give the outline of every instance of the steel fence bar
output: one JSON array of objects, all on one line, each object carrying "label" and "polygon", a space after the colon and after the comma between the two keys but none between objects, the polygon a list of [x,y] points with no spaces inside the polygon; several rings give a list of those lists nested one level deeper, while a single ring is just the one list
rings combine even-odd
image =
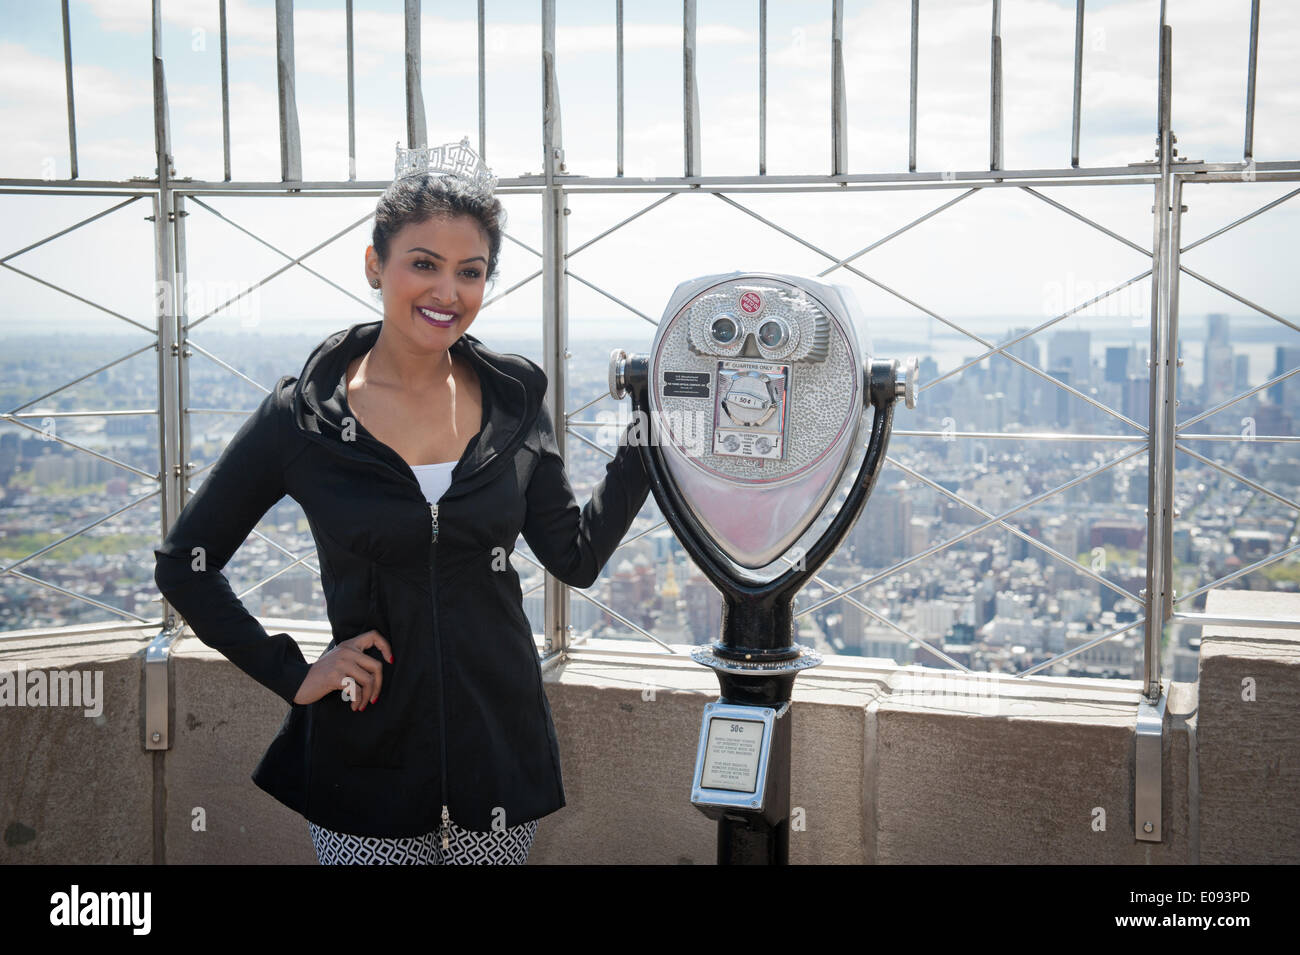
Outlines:
[{"label": "steel fence bar", "polygon": [[901,227],[845,258],[837,260],[835,264],[817,273],[817,277],[823,277],[843,265],[883,245],[959,202],[978,192],[977,188],[971,188],[966,192],[947,201],[907,223]]},{"label": "steel fence bar", "polygon": [[295,60],[294,53],[293,0],[275,0],[276,34],[277,94],[280,126],[281,181],[302,181],[301,150],[295,88]]},{"label": "steel fence bar", "polygon": [[[542,0],[541,56],[542,60],[542,133],[544,189],[541,195],[542,246],[542,366],[547,376],[548,386],[543,400],[553,422],[564,422],[568,387],[567,340],[567,281],[565,265],[568,221],[564,188],[556,177],[564,171],[562,114],[556,55],[556,0]],[[544,577],[544,652],[567,650],[570,633],[570,588],[548,571]],[[557,426],[554,435],[557,453],[566,456],[567,430]]]},{"label": "steel fence bar", "polygon": [[847,172],[847,118],[843,42],[843,0],[832,0],[830,45],[831,44],[831,173],[835,177]]},{"label": "steel fence bar", "polygon": [[568,420],[571,425],[587,424],[581,421],[574,421],[572,416],[581,412],[595,404],[607,398],[611,397],[607,392],[597,394],[597,395],[568,413]]},{"label": "steel fence bar", "polygon": [[568,427],[568,421],[566,425],[567,432],[584,444],[603,455],[607,458],[612,459],[615,455],[591,440],[579,432]]},{"label": "steel fence bar", "polygon": [[1221,235],[1233,228],[1287,201],[1300,193],[1300,187],[1266,204],[1246,215],[1183,247],[1181,251],[1185,253],[1208,241]]},{"label": "steel fence bar", "polygon": [[569,276],[632,312],[656,328],[659,322],[627,303],[574,272],[566,269],[565,274]]},{"label": "steel fence bar", "polygon": [[405,106],[408,147],[413,148],[428,146],[425,110],[422,95],[421,58],[421,11],[420,0],[404,0],[404,52],[405,74]]},{"label": "steel fence bar", "polygon": [[1232,397],[1211,408],[1185,420],[1177,427],[1180,434],[1186,428],[1225,409],[1230,406],[1260,391],[1268,388],[1300,372],[1300,366],[1269,379],[1245,392]]},{"label": "steel fence bar", "polygon": [[1038,192],[1033,187],[1021,185],[1023,190],[1082,222],[1091,226],[1104,234],[1133,249],[1148,259],[1151,255],[1151,251],[1126,238],[1057,201]]},{"label": "steel fence bar", "polygon": [[238,599],[242,601],[251,593],[300,564],[307,566],[319,575],[319,570],[306,564],[307,554],[303,554],[288,564],[236,595]]},{"label": "steel fence bar", "polygon": [[353,182],[356,177],[356,145],[355,100],[354,23],[353,0],[346,0],[345,8],[347,111],[348,139],[348,179]]},{"label": "steel fence bar", "polygon": [[493,296],[483,302],[481,308],[485,308],[490,305],[502,299],[514,291],[542,275],[543,271],[540,269],[535,271],[525,278],[514,284],[498,295]]},{"label": "steel fence bar", "polygon": [[1215,470],[1292,509],[1300,511],[1300,503],[1274,492],[1269,489],[1234,470],[1178,443],[1176,449],[1205,464]]},{"label": "steel fence bar", "polygon": [[66,108],[70,165],[70,179],[76,179],[78,175],[78,157],[77,152],[72,57],[68,0],[61,0],[61,16]]},{"label": "steel fence bar", "polygon": [[255,387],[265,394],[269,394],[270,389],[262,385],[197,343],[191,338],[187,338],[185,343],[186,347],[201,353],[214,362]]},{"label": "steel fence bar", "polygon": [[0,257],[0,263],[4,263],[23,254],[88,224],[138,200],[144,196],[137,195],[131,197],[104,210],[98,212],[26,246]]},{"label": "steel fence bar", "polygon": [[1085,0],[1076,0],[1075,35],[1072,116],[1071,166],[1077,168],[1079,164],[1082,73],[1082,63],[1085,9]]},{"label": "steel fence bar", "polygon": [[[572,194],[609,194],[654,193],[670,191],[700,194],[742,194],[781,195],[807,193],[828,193],[909,191],[918,193],[969,188],[973,186],[983,189],[1020,188],[1020,181],[1011,181],[1008,174],[1008,181],[964,182],[950,180],[909,183],[887,182],[882,183],[854,182],[845,177],[833,181],[827,180],[818,184],[788,185],[780,189],[771,188],[777,177],[767,177],[773,182],[753,185],[722,182],[703,183],[704,177],[688,178],[644,177],[645,185],[631,185],[628,178],[620,188],[609,188],[609,184],[592,184],[593,178],[583,177],[566,183],[566,191]],[[1041,180],[1035,183],[1038,187],[1066,187],[1079,186],[1151,184],[1156,180],[1150,176],[1142,179],[1076,180]],[[530,188],[515,190],[521,192],[538,190]],[[258,195],[257,191],[240,194]],[[268,191],[265,195],[280,195]],[[294,195],[302,192],[295,188]]]},{"label": "steel fence bar", "polygon": [[[940,174],[916,173],[913,180],[853,173],[840,178],[812,177],[759,176],[715,177],[643,177],[636,186],[631,178],[566,177],[566,192],[578,194],[618,195],[644,192],[745,193],[780,195],[810,192],[934,191],[965,189],[1021,188],[1022,180],[1007,169],[1002,177],[986,180],[971,175],[967,180],[943,179]],[[294,198],[380,196],[392,180],[327,180],[279,184],[272,182],[224,182],[187,179],[176,191],[189,196],[216,195]],[[94,192],[87,188],[56,189],[44,180],[0,179],[0,194],[69,195],[150,195],[145,189]],[[1033,184],[1039,188],[1111,185],[1151,185],[1157,177],[1144,173],[1139,175],[1092,179],[1070,176],[1059,179],[1038,179]],[[544,175],[530,175],[498,180],[497,195],[539,195],[545,187]],[[1294,181],[1296,176],[1288,173],[1277,176],[1278,181]],[[132,185],[105,181],[104,186]],[[1220,181],[1240,181],[1239,177],[1230,176]],[[1264,182],[1266,173],[1256,177]]]},{"label": "steel fence bar", "polygon": [[162,490],[158,489],[136,497],[126,504],[112,511],[45,546],[5,566],[0,568],[0,574],[8,573],[22,564],[34,559],[73,538],[81,535],[93,528],[142,503],[160,495]]},{"label": "steel fence bar", "polygon": [[961,438],[996,439],[1045,441],[1086,441],[1132,443],[1143,443],[1148,439],[1142,435],[1114,435],[1079,433],[1033,432],[938,431],[924,430],[912,430],[895,428],[891,430],[891,436],[910,436],[939,438],[945,440]]},{"label": "steel fence bar", "polygon": [[683,0],[683,130],[684,176],[698,176],[701,170],[700,155],[700,134],[696,48],[697,33],[696,26],[697,17],[696,0]]},{"label": "steel fence bar", "polygon": [[[157,413],[157,407],[147,409],[128,409],[65,411],[57,411],[13,413],[11,417],[20,418],[26,418],[99,417],[152,415]],[[150,348],[156,347],[150,344]]]},{"label": "steel fence bar", "polygon": [[[129,631],[149,630],[151,636],[158,626],[157,621],[146,621],[144,626],[134,623],[110,622],[112,623],[94,622],[78,625],[39,628],[39,632],[43,635],[47,634],[57,638],[66,637],[93,636],[97,637]],[[32,631],[12,630],[0,632],[0,645],[33,640]]]},{"label": "steel fence bar", "polygon": [[1295,331],[1300,332],[1300,326],[1276,313],[1213,281],[1188,267],[1179,265],[1180,271],[1193,277],[1226,295]]},{"label": "steel fence bar", "polygon": [[67,296],[149,333],[154,334],[155,330],[145,325],[107,307],[70,291],[54,283],[41,278],[6,262],[0,262],[0,265],[37,283],[59,292]]},{"label": "steel fence bar", "polygon": [[515,236],[509,233],[503,233],[503,237],[513,242],[528,251],[532,253],[540,259],[544,259],[544,254],[542,251],[535,249]]},{"label": "steel fence bar", "polygon": [[[918,636],[860,601],[850,594],[844,593],[842,598],[866,614],[921,646],[938,658],[948,663],[954,668],[969,673],[973,671],[928,641]],[[829,589],[834,589],[835,585],[818,574],[814,574],[811,580]],[[782,555],[788,564],[793,565],[793,561]]]},{"label": "steel fence bar", "polygon": [[[1245,181],[1256,182],[1294,182],[1298,178],[1296,173],[1292,170],[1272,172],[1257,172],[1254,167],[1247,167],[1238,171],[1232,172],[1209,172],[1197,173],[1193,170],[1188,172],[1191,183],[1237,183]],[[1258,167],[1263,167],[1265,163],[1259,163]]]},{"label": "steel fence bar", "polygon": [[[1245,440],[1241,434],[1212,434],[1191,432],[1178,434],[1180,440],[1194,439],[1200,440],[1241,442]],[[1268,435],[1255,435],[1250,440],[1257,442],[1278,442],[1291,443],[1300,442],[1300,436]]]},{"label": "steel fence bar", "polygon": [[624,174],[624,43],[623,0],[616,0],[616,123],[616,175],[621,178]]},{"label": "steel fence bar", "polygon": [[758,74],[759,81],[758,96],[759,151],[758,160],[758,174],[761,178],[766,175],[766,120],[767,114],[766,101],[767,79],[767,0],[759,0],[759,31]]},{"label": "steel fence bar", "polygon": [[1019,672],[1016,676],[1021,677],[1030,675],[1056,663],[1074,656],[1143,624],[1144,620],[1140,618],[1123,627],[1109,632],[1086,642],[1081,645]]},{"label": "steel fence bar", "polygon": [[115,465],[149,480],[157,480],[157,476],[127,463],[101,453],[93,449],[48,432],[29,424],[20,417],[5,413],[0,415],[0,420],[6,420],[32,431],[45,436],[43,440],[53,440],[77,450],[82,451],[108,463]]},{"label": "steel fence bar", "polygon": [[[18,412],[67,388],[148,350],[155,350],[158,346],[156,340],[149,343],[106,363],[62,384],[55,388],[12,408],[3,416],[8,417],[22,417]],[[32,416],[42,416],[38,413]]]},{"label": "steel fence bar", "polygon": [[990,170],[999,170],[1003,164],[1003,93],[1002,40],[1000,33],[1001,0],[993,0],[990,48]]},{"label": "steel fence bar", "polygon": [[[1010,532],[1070,567],[1119,594],[1140,604],[1141,599],[1124,588],[1079,563],[1077,559],[1064,554],[1021,529],[1003,520],[997,520],[997,525]],[[904,464],[892,456],[887,456],[885,460],[913,478],[937,491],[956,503],[966,507],[985,518],[994,518],[993,514],[970,500],[948,489],[926,477],[920,472]]]},{"label": "steel fence bar", "polygon": [[[676,182],[691,186],[728,186],[746,183],[769,185],[824,183],[831,186],[860,183],[940,183],[951,188],[963,188],[974,182],[1000,183],[1004,180],[1031,180],[1055,177],[1071,181],[1085,181],[1091,184],[1152,182],[1158,177],[1146,163],[1133,166],[1115,166],[1080,168],[1068,167],[1049,167],[1024,169],[854,173],[833,177],[827,174],[733,175],[660,177],[655,181]],[[614,177],[582,176],[582,184],[597,186],[626,186],[627,180]],[[1190,173],[1189,164],[1179,166],[1180,172]],[[519,177],[522,182],[537,177]],[[768,190],[780,194],[787,190]]]},{"label": "steel fence bar", "polygon": [[[221,91],[223,162],[223,179],[228,182],[232,180],[230,130],[229,58],[228,53],[228,32],[226,0],[219,0],[218,9],[220,85]],[[350,10],[351,0],[348,0]]]},{"label": "steel fence bar", "polygon": [[1175,605],[1194,598],[1208,591],[1254,572],[1293,554],[1300,550],[1300,543],[1296,543],[1273,555],[1260,559],[1233,572],[1216,579],[1182,596],[1175,596],[1173,601]]},{"label": "steel fence bar", "polygon": [[157,621],[153,619],[147,619],[132,612],[121,609],[67,589],[50,582],[19,571],[12,571],[12,576],[31,582],[50,589],[65,596],[79,600],[122,617],[147,625],[156,625]]},{"label": "steel fence bar", "polygon": [[477,0],[477,41],[478,119],[478,152],[483,162],[487,164],[486,119],[486,64],[485,9],[484,0]]},{"label": "steel fence bar", "polygon": [[1222,626],[1258,629],[1300,629],[1300,619],[1247,618],[1197,613],[1175,613],[1172,618],[1175,623],[1200,626]]},{"label": "steel fence bar", "polygon": [[1164,6],[1162,1],[1158,55],[1157,158],[1161,177],[1154,190],[1152,311],[1150,333],[1151,377],[1149,407],[1151,446],[1148,471],[1147,556],[1144,620],[1145,624],[1143,664],[1144,697],[1152,701],[1160,698],[1160,651],[1166,624],[1172,612],[1172,525],[1177,382],[1176,347],[1178,330],[1175,294],[1177,290],[1181,181],[1171,175],[1173,141],[1171,124],[1172,70],[1172,30],[1164,20]]},{"label": "steel fence bar", "polygon": [[1245,115],[1244,145],[1243,154],[1246,161],[1253,159],[1253,144],[1257,64],[1259,13],[1260,7],[1259,0],[1252,0],[1251,10]]},{"label": "steel fence bar", "polygon": [[580,589],[573,589],[572,592],[585,599],[605,612],[626,626],[663,647],[671,653],[678,654],[677,650],[637,624],[617,612],[601,601]]},{"label": "steel fence bar", "polygon": [[152,196],[155,190],[139,184],[139,180],[123,182],[108,180],[85,180],[53,182],[46,180],[36,180],[17,178],[0,178],[0,195],[37,195],[53,197],[78,196],[125,196],[139,199]]},{"label": "steel fence bar", "polygon": [[980,524],[974,526],[917,554],[898,562],[868,578],[797,613],[796,616],[816,609],[833,599],[845,593],[849,593],[870,585],[912,564],[927,558],[960,542],[994,525],[998,522],[1030,508],[1139,454],[1145,453],[1147,449],[1144,445],[1078,476]]},{"label": "steel fence bar", "polygon": [[915,172],[917,164],[918,69],[919,57],[919,0],[911,0],[910,68],[909,79],[909,135],[908,172]]},{"label": "steel fence bar", "polygon": [[606,229],[594,237],[571,249],[566,254],[566,259],[571,258],[591,245],[602,239],[672,198],[679,193],[670,192]]}]

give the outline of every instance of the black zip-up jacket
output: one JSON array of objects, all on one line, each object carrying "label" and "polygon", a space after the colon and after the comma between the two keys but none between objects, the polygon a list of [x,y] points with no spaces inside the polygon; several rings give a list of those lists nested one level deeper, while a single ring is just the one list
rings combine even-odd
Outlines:
[{"label": "black zip-up jacket", "polygon": [[[453,469],[451,484],[437,503],[427,503],[410,465],[351,416],[344,379],[348,362],[372,348],[383,322],[375,320],[332,334],[313,350],[298,377],[284,376],[238,431],[155,553],[157,586],[200,638],[292,706],[252,776],[257,785],[319,826],[364,836],[409,837],[440,830],[449,816],[462,828],[485,832],[543,817],[565,805],[557,740],[517,574],[508,559],[521,532],[539,561],[556,577],[575,588],[590,587],[632,523],[650,491],[641,456],[626,432],[586,506],[578,507],[556,443],[553,420],[543,401],[548,376],[524,356],[494,352],[466,332],[451,348],[478,372],[483,404],[481,427]],[[390,641],[394,661],[382,660],[383,680],[378,701],[355,713],[339,691],[310,704],[292,703],[310,665],[288,633],[269,634],[236,597],[221,570],[267,510],[287,494],[303,507],[317,547],[333,645],[375,628]]]}]

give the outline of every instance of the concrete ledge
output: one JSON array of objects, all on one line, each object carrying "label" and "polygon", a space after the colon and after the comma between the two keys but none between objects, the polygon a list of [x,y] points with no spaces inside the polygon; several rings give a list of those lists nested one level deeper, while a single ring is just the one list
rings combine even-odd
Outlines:
[{"label": "concrete ledge", "polygon": [[[1140,686],[1137,682],[1005,677],[893,666],[889,661],[838,659],[799,675],[794,693],[791,859],[792,863],[1162,863],[1300,860],[1300,773],[1300,650],[1291,632],[1254,631],[1208,636],[1202,649],[1202,684],[1172,684],[1166,711],[1163,775],[1163,843],[1136,842],[1133,837],[1134,726]],[[144,752],[141,739],[142,650],[156,630],[115,631],[74,638],[42,632],[0,639],[0,669],[102,669],[105,707],[98,719],[62,707],[0,707],[0,788],[5,862],[152,862],[155,852],[174,863],[314,863],[305,821],[254,786],[249,776],[285,716],[285,704],[191,636],[178,641],[172,658],[172,748],[161,754]],[[718,697],[716,678],[683,653],[669,655],[617,640],[578,647],[544,676],[557,728],[568,804],[540,824],[530,863],[712,864],[716,856],[716,826],[688,802],[696,740],[704,704]],[[1208,612],[1268,616],[1278,595],[1213,598]],[[296,631],[286,620],[265,623],[295,634],[310,661],[323,650],[328,634]],[[1254,678],[1257,702],[1242,702],[1242,678]]]},{"label": "concrete ledge", "polygon": [[[1037,681],[847,660],[804,672],[796,679],[791,806],[807,828],[791,827],[791,862],[856,863],[990,862],[1047,864],[1065,862],[1118,863],[1187,862],[1189,836],[1187,716],[1195,710],[1195,687],[1176,685],[1166,712],[1164,842],[1138,844],[1133,837],[1133,740],[1140,683],[1058,678]],[[718,697],[715,677],[688,659],[659,658],[649,671],[600,652],[618,645],[609,643],[582,650],[555,669],[548,685],[562,750],[568,805],[539,828],[536,861],[634,862],[713,862],[716,827],[689,804],[689,786],[704,703]]]},{"label": "concrete ledge", "polygon": [[83,675],[98,672],[102,685],[101,713],[87,717],[85,706],[0,706],[0,826],[4,830],[0,860],[7,864],[147,864],[153,861],[153,800],[155,756],[143,749],[140,718],[143,690],[142,651],[156,631],[106,628],[97,633],[72,635],[48,630],[9,633],[0,644],[0,672],[15,682],[38,671],[80,671]]},{"label": "concrete ledge", "polygon": [[[1197,721],[1197,760],[1200,777],[1200,862],[1300,863],[1300,669],[1300,630],[1237,628],[1208,625],[1203,630],[1199,675],[1200,709]],[[1300,621],[1300,594],[1215,590],[1207,594],[1206,614]]]},{"label": "concrete ledge", "polygon": [[[279,697],[251,679],[196,638],[179,640],[172,658],[174,714],[171,747],[167,759],[166,845],[168,863],[318,864],[305,819],[258,788],[251,780],[252,772],[278,730],[289,708]],[[318,658],[329,641],[328,635],[293,633],[309,662]],[[291,632],[288,621],[267,621],[268,632]],[[206,829],[194,828],[201,811]]]}]

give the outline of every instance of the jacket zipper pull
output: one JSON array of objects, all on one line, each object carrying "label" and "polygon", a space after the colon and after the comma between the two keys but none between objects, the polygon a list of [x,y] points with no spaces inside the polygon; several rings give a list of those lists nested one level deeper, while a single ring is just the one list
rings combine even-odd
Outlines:
[{"label": "jacket zipper pull", "polygon": [[[450,822],[448,806],[443,804],[441,813],[442,847],[445,850],[449,849],[449,828]],[[431,530],[431,542],[436,542],[438,538],[438,510],[439,506],[437,502],[430,502],[430,508],[432,521]],[[445,797],[445,775],[443,781]],[[445,765],[442,770],[445,774]]]}]

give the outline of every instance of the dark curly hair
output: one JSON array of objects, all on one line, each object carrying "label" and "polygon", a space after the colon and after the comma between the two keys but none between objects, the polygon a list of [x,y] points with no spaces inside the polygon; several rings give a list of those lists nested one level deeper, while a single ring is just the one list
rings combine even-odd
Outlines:
[{"label": "dark curly hair", "polygon": [[420,175],[401,178],[390,184],[377,203],[371,242],[382,265],[388,261],[390,240],[406,225],[425,221],[431,218],[469,216],[477,222],[488,244],[489,253],[485,276],[490,281],[495,277],[506,217],[502,204],[495,196],[487,197],[472,190],[465,181],[452,177]]}]

